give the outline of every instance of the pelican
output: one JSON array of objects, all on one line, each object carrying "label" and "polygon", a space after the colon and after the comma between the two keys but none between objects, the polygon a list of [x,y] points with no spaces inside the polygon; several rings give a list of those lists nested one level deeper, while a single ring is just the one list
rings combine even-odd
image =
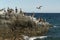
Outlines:
[{"label": "pelican", "polygon": [[41,9],[42,6],[38,6],[40,7],[36,7],[37,9]]},{"label": "pelican", "polygon": [[0,11],[2,11],[6,8],[2,8],[4,9],[0,9]]},{"label": "pelican", "polygon": [[4,12],[4,10],[5,8],[1,9],[0,10],[0,14],[3,14]]}]

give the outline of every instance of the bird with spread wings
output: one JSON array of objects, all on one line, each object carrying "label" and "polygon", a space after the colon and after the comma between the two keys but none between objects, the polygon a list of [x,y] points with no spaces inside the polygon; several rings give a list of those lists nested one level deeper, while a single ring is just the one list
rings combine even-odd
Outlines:
[{"label": "bird with spread wings", "polygon": [[42,6],[38,6],[40,7],[36,7],[37,9],[41,9]]}]

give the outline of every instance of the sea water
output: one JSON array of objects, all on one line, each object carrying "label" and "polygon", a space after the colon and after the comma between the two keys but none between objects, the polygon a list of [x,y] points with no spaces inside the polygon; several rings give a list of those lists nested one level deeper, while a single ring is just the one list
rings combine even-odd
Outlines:
[{"label": "sea water", "polygon": [[[51,28],[50,28],[46,35],[44,35],[48,37],[42,39],[38,38],[34,39],[37,40],[60,40],[60,13],[35,13],[35,17],[37,18],[41,18],[46,19],[46,21],[55,26]],[[30,12],[28,15],[32,15]]]}]

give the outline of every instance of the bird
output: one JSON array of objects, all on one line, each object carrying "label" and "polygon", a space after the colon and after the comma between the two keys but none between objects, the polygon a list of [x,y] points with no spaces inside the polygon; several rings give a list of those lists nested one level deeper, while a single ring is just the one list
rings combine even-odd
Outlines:
[{"label": "bird", "polygon": [[36,7],[37,9],[41,9],[42,6],[38,6],[40,7]]},{"label": "bird", "polygon": [[6,8],[2,8],[4,9],[0,9],[0,11],[2,11]]}]

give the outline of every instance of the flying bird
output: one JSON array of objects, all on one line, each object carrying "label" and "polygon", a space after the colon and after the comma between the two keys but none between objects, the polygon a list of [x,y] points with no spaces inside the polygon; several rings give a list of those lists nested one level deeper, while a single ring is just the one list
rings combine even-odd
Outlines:
[{"label": "flying bird", "polygon": [[41,9],[42,6],[38,6],[40,7],[36,7],[37,9]]}]

